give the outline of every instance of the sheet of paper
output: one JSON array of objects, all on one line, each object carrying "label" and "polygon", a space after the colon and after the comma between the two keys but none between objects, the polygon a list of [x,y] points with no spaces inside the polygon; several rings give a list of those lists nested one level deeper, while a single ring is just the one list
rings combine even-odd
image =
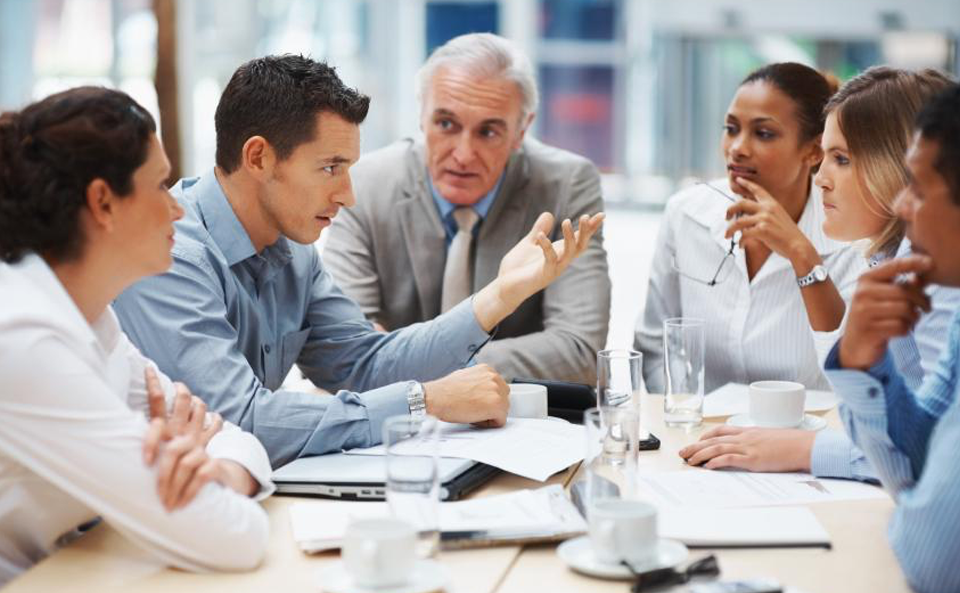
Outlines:
[{"label": "sheet of paper", "polygon": [[809,474],[797,473],[756,473],[736,471],[717,471],[695,468],[684,470],[640,475],[639,494],[658,505],[709,508],[728,508],[782,505],[803,505],[812,503],[862,499],[880,499],[889,497],[882,488],[854,481],[817,478]]},{"label": "sheet of paper", "polygon": [[[729,383],[706,395],[704,402],[704,408],[703,413],[704,417],[717,417],[748,413],[749,409],[749,387],[743,384]],[[830,410],[837,405],[837,399],[833,392],[812,390],[806,390],[805,408],[806,412],[817,412]]]},{"label": "sheet of paper", "polygon": [[308,552],[317,552],[339,548],[343,536],[347,527],[352,521],[373,518],[391,516],[386,502],[364,502],[325,500],[293,503],[289,511],[294,540]]},{"label": "sheet of paper", "polygon": [[830,545],[830,537],[812,511],[804,507],[767,507],[744,509],[705,509],[670,507],[661,507],[658,517],[659,532],[664,537],[678,540],[689,546],[751,546]]},{"label": "sheet of paper", "polygon": [[[461,501],[440,503],[440,525],[443,532],[481,531],[492,535],[522,533],[527,534],[578,533],[586,530],[586,524],[567,497],[561,486],[556,484],[537,489],[516,491],[505,494]],[[306,551],[315,552],[338,548],[350,521],[391,515],[386,502],[360,502],[319,500],[292,504],[289,511],[294,540]]]},{"label": "sheet of paper", "polygon": [[[511,473],[535,480],[542,481],[582,460],[584,456],[585,439],[583,426],[552,419],[530,419],[510,418],[504,427],[495,429],[479,428],[462,424],[441,423],[440,456],[469,459],[497,467]],[[412,439],[398,445],[397,451],[401,454],[416,455],[429,454],[429,447],[421,441]],[[383,455],[385,451],[383,445],[369,448],[348,450],[347,454]]]}]

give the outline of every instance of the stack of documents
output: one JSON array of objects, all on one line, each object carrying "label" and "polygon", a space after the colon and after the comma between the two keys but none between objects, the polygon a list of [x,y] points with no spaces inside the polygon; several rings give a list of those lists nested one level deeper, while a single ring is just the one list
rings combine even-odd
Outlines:
[{"label": "stack of documents", "polygon": [[673,507],[660,509],[658,517],[660,536],[677,540],[691,547],[819,547],[830,547],[830,537],[810,509],[803,507],[773,507],[742,509],[683,509]]},{"label": "stack of documents", "polygon": [[[523,490],[501,495],[440,504],[440,526],[445,547],[462,547],[531,541],[544,541],[561,539],[582,533],[586,530],[585,522],[558,484],[533,490]],[[338,548],[349,524],[355,520],[389,515],[388,505],[383,503],[326,501],[297,502],[289,508],[294,538],[303,551],[311,553]]]},{"label": "stack of documents", "polygon": [[[555,419],[531,419],[509,418],[506,425],[501,428],[479,428],[465,424],[440,423],[440,456],[474,460],[529,479],[544,481],[552,475],[577,463],[583,459],[585,442],[584,427]],[[430,455],[430,447],[419,440],[412,439],[398,445],[396,451],[401,454],[418,455]],[[380,446],[345,451],[349,454],[368,455],[385,455],[385,448]]]},{"label": "stack of documents", "polygon": [[661,536],[680,540],[689,546],[716,547],[816,546],[830,547],[830,537],[810,509],[796,505],[835,501],[881,499],[889,497],[881,488],[854,481],[817,478],[807,473],[754,473],[739,471],[692,469],[642,475],[639,479],[640,496],[658,507]]}]

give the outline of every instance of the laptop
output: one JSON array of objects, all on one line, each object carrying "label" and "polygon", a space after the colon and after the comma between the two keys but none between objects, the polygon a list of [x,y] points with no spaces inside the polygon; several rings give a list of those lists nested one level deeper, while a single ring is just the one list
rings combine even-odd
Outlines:
[{"label": "laptop", "polygon": [[[385,500],[385,456],[351,455],[337,453],[326,455],[300,458],[274,471],[273,480],[279,494],[306,495],[347,500]],[[471,460],[448,458],[439,458],[440,499],[447,501],[458,500],[501,472],[498,468]]]}]

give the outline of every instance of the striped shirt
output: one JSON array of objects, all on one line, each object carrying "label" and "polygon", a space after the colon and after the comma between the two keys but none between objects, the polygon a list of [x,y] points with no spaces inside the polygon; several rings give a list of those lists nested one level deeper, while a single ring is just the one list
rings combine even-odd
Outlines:
[{"label": "striped shirt", "polygon": [[[797,381],[812,389],[827,389],[795,272],[789,260],[773,252],[751,280],[748,275],[744,250],[738,247],[724,265],[716,285],[707,286],[730,247],[730,240],[723,237],[728,225],[724,213],[733,202],[725,199],[717,190],[734,197],[727,180],[716,180],[710,183],[716,190],[700,184],[678,193],[668,203],[657,241],[645,307],[636,327],[635,348],[643,352],[643,373],[648,392],[657,393],[663,391],[663,320],[673,317],[697,317],[705,320],[705,391],[709,392],[729,382],[746,383],[768,379]],[[809,238],[841,292],[852,291],[859,276],[866,268],[866,261],[860,252],[848,245],[831,240],[823,234],[823,207],[819,190],[813,187],[797,226]]]},{"label": "striped shirt", "polygon": [[[934,373],[955,312],[960,308],[960,289],[936,285],[932,285],[926,290],[931,302],[931,311],[923,315],[911,333],[890,341],[889,348],[892,360],[907,387],[915,391],[919,388],[925,376]],[[875,482],[880,478],[863,453],[847,435],[854,434],[856,428],[852,423],[845,405],[841,403],[839,411],[847,432],[825,430],[818,433],[811,452],[811,472],[816,476],[844,478]],[[933,414],[940,415],[952,400],[952,393],[946,401],[937,393],[926,393],[918,403]],[[904,239],[897,250],[896,257],[906,257],[913,253],[908,239]]]},{"label": "striped shirt", "polygon": [[935,371],[928,376],[916,393],[907,386],[889,354],[867,372],[842,369],[839,364],[837,346],[830,352],[825,365],[827,377],[846,406],[853,432],[851,436],[876,469],[884,485],[898,501],[888,532],[892,547],[911,586],[920,592],[960,591],[960,510],[960,456],[956,453],[960,439],[960,399],[956,396],[960,385],[960,311],[953,318],[948,334],[946,347]]}]

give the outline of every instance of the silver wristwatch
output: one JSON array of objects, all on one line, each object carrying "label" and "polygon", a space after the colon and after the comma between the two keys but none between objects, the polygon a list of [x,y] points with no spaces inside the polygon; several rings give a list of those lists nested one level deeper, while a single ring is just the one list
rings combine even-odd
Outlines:
[{"label": "silver wristwatch", "polygon": [[421,418],[426,415],[425,400],[425,396],[422,384],[416,381],[409,381],[407,388],[407,400],[410,415],[414,418]]},{"label": "silver wristwatch", "polygon": [[808,275],[798,278],[797,279],[797,283],[800,288],[803,288],[827,280],[829,276],[828,270],[822,265],[815,265]]}]

